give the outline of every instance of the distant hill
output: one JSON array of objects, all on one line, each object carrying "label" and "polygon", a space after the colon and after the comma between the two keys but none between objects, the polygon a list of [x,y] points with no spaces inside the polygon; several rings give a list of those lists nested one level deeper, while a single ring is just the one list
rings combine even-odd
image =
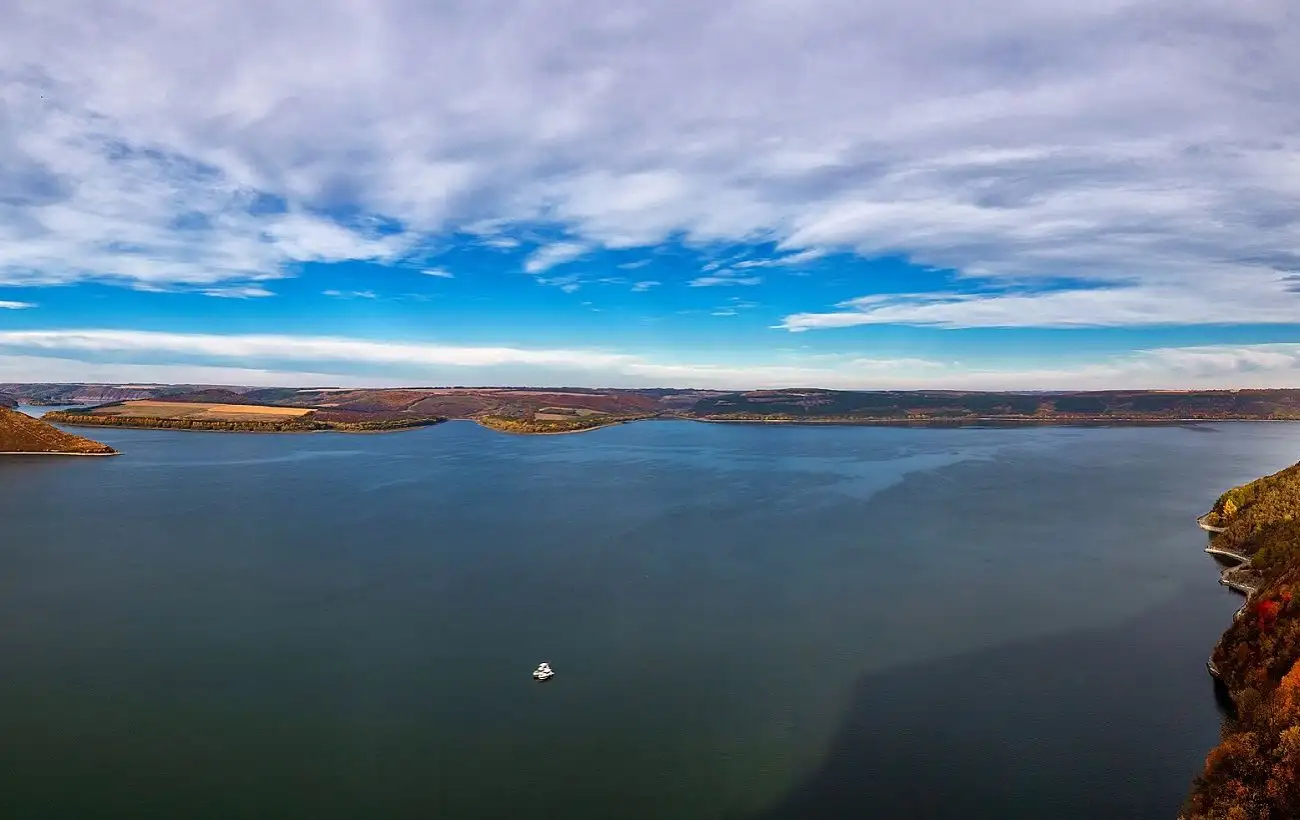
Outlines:
[{"label": "distant hill", "polygon": [[844,420],[848,421],[996,419],[1058,421],[1090,420],[1231,419],[1300,419],[1300,390],[1136,391],[1098,391],[1066,393],[924,391],[843,391],[812,389],[800,390],[783,389],[726,393],[702,397],[691,406],[688,413],[695,417],[744,420]]},{"label": "distant hill", "polygon": [[32,404],[103,405],[144,399],[202,404],[255,405],[305,408],[352,418],[356,413],[395,419],[412,416],[479,419],[490,417],[528,421],[552,410],[590,411],[616,418],[672,417],[712,421],[739,421],[833,423],[1057,423],[1202,420],[1300,420],[1300,390],[1158,390],[985,392],[942,390],[890,390],[864,391],[797,388],[733,391],[663,388],[625,389],[505,387],[421,387],[373,389],[334,388],[276,388],[199,385],[0,384],[0,392]]},{"label": "distant hill", "polygon": [[208,387],[204,385],[105,384],[74,383],[0,383],[0,392],[17,398],[28,404],[40,406],[75,405],[87,405],[135,399],[155,398],[176,393],[184,393]]},{"label": "distant hill", "polygon": [[116,452],[113,448],[95,441],[64,432],[45,422],[8,408],[0,408],[0,453],[58,453],[92,455],[110,455]]},{"label": "distant hill", "polygon": [[263,403],[249,398],[249,394],[226,388],[207,388],[195,391],[175,394],[160,394],[170,402],[201,403],[248,404],[258,404]]},{"label": "distant hill", "polygon": [[17,406],[18,402],[14,396],[0,392],[0,407],[9,408],[13,408]]}]

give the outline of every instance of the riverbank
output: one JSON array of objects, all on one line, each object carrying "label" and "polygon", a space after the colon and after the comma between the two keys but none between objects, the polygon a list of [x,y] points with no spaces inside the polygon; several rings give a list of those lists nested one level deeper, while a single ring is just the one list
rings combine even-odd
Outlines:
[{"label": "riverbank", "polygon": [[1210,511],[1197,517],[1196,522],[1201,529],[1213,534],[1224,532],[1227,528],[1208,524],[1207,521],[1214,511]]},{"label": "riverbank", "polygon": [[1217,559],[1234,563],[1220,572],[1220,583],[1247,597],[1245,603],[1235,612],[1231,623],[1216,644],[1206,666],[1232,703],[1233,716],[1225,722],[1220,744],[1207,755],[1204,771],[1196,780],[1180,820],[1233,820],[1240,818],[1287,818],[1300,816],[1300,594],[1300,468],[1300,464],[1222,493],[1211,511],[1197,518],[1198,527],[1210,534],[1205,551]]},{"label": "riverbank", "polygon": [[371,422],[345,422],[307,418],[281,422],[238,420],[176,418],[139,416],[105,415],[101,417],[88,413],[70,413],[55,411],[44,414],[41,419],[48,423],[84,428],[159,429],[192,432],[296,434],[337,432],[342,433],[378,433],[397,432],[436,425],[446,422],[446,418],[389,419]]},{"label": "riverbank", "polygon": [[119,451],[105,452],[70,452],[48,451],[0,451],[0,456],[66,456],[89,457],[104,457],[121,455]]}]

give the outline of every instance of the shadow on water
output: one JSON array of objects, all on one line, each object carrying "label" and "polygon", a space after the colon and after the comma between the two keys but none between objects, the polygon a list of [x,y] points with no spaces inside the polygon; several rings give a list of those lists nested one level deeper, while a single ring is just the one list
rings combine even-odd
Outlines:
[{"label": "shadow on water", "polygon": [[1222,710],[1208,708],[1221,697],[1203,663],[1224,623],[1220,608],[1206,605],[1203,595],[1181,595],[1119,626],[1044,638],[865,676],[858,682],[844,718],[819,768],[771,807],[749,820],[856,818],[967,820],[974,818],[1080,820],[1173,818],[1211,747],[1217,743]]}]

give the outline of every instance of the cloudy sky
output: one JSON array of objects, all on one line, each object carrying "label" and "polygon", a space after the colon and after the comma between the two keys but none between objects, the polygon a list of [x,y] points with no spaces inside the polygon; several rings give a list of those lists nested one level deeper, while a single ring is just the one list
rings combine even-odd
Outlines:
[{"label": "cloudy sky", "polygon": [[720,0],[652,3],[617,0],[318,0],[307,14],[300,0],[165,3],[154,0],[0,0],[0,380],[197,381],[254,384],[503,384],[1021,388],[1300,386],[1300,19],[1289,0],[925,0]]}]

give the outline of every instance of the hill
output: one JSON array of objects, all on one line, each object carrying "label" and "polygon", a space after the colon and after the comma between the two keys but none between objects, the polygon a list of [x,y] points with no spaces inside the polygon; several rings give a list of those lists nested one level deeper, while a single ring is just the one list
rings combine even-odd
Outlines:
[{"label": "hill", "polygon": [[58,383],[0,383],[0,393],[5,393],[17,398],[28,404],[38,406],[85,405],[127,400],[155,398],[174,393],[188,392],[203,387],[190,385]]},{"label": "hill", "polygon": [[98,442],[64,432],[45,422],[7,408],[0,408],[0,453],[6,454],[23,453],[51,453],[85,455],[111,455],[117,453],[114,449]]},{"label": "hill", "polygon": [[714,394],[700,398],[688,409],[691,416],[716,420],[823,421],[830,420],[872,422],[1008,420],[1050,422],[1208,419],[1300,419],[1300,390],[1138,391],[1104,391],[1061,393],[931,391],[875,391],[791,390],[785,389]]},{"label": "hill", "polygon": [[1300,595],[1300,468],[1299,464],[1223,493],[1203,522],[1224,529],[1212,537],[1211,546],[1248,557],[1247,579],[1253,591],[1212,653],[1213,667],[1235,704],[1236,717],[1225,725],[1221,744],[1210,753],[1183,816],[1187,820],[1282,819],[1300,817]]},{"label": "hill", "polygon": [[[95,405],[96,409],[133,402],[159,401],[177,404],[302,408],[313,413],[291,424],[278,420],[272,428],[354,429],[359,424],[393,429],[446,418],[470,419],[511,432],[556,432],[648,418],[674,418],[716,422],[761,422],[827,424],[997,424],[1166,423],[1188,421],[1260,420],[1300,420],[1300,390],[1110,391],[1070,392],[873,391],[794,389],[731,391],[662,388],[624,389],[501,387],[422,387],[371,389],[333,388],[260,388],[236,386],[0,384],[0,391],[29,403]],[[131,425],[127,416],[106,423],[79,410],[61,414],[60,422]],[[177,426],[154,421],[145,426]],[[602,418],[568,419],[599,414]]]}]

